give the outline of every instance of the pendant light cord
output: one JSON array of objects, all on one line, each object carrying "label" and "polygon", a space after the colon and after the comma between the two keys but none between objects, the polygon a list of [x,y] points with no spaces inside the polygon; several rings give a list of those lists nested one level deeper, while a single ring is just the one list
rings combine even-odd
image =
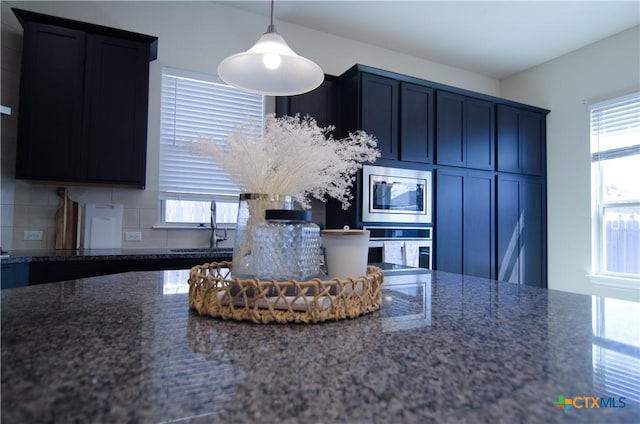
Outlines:
[{"label": "pendant light cord", "polygon": [[276,29],[275,25],[273,24],[274,8],[274,1],[276,0],[271,0],[271,6],[270,21],[270,25],[269,25],[266,33],[272,33],[277,32]]}]

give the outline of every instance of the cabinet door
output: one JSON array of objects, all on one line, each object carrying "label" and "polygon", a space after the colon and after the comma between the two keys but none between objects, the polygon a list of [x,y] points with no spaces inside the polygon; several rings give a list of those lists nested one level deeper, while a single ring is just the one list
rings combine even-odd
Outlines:
[{"label": "cabinet door", "polygon": [[438,91],[436,105],[436,156],[438,164],[464,167],[466,163],[466,153],[464,135],[464,120],[465,98],[466,97],[446,92]]},{"label": "cabinet door", "polygon": [[408,83],[401,83],[400,88],[400,160],[423,163],[433,163],[433,141],[434,131],[433,90],[430,88]]},{"label": "cabinet door", "polygon": [[543,178],[524,177],[520,183],[520,195],[521,213],[524,223],[522,227],[520,243],[522,247],[521,264],[521,283],[541,287],[547,287],[546,271],[547,267],[546,258],[546,190]]},{"label": "cabinet door", "polygon": [[544,176],[546,171],[546,119],[544,114],[518,109],[510,106],[499,105],[497,109],[497,133],[498,171]]},{"label": "cabinet door", "polygon": [[492,279],[495,278],[495,207],[495,186],[493,174],[482,172],[468,172],[464,181],[463,228],[463,274]]},{"label": "cabinet door", "polygon": [[466,143],[466,167],[485,170],[495,170],[495,144],[494,103],[487,101],[469,98],[466,102],[466,117],[465,121]]},{"label": "cabinet door", "polygon": [[463,270],[462,254],[463,250],[463,215],[464,193],[463,189],[464,183],[464,171],[444,169],[437,169],[436,174],[436,180],[435,205],[436,209],[435,226],[435,250],[434,254],[436,270],[444,271],[462,274]]},{"label": "cabinet door", "polygon": [[435,257],[437,270],[488,278],[495,278],[495,186],[493,173],[439,168],[436,177],[436,200]]},{"label": "cabinet door", "polygon": [[522,154],[522,173],[530,175],[544,176],[546,172],[546,119],[545,115],[538,113],[526,111],[521,111],[519,119],[519,136]]},{"label": "cabinet door", "polygon": [[438,164],[486,170],[494,170],[495,144],[494,104],[491,102],[458,95],[451,93],[439,91],[437,95],[437,144],[436,155]]},{"label": "cabinet door", "polygon": [[546,270],[546,190],[543,178],[502,175],[498,177],[497,196],[497,223],[498,280],[541,287],[547,287]]},{"label": "cabinet door", "polygon": [[389,78],[363,73],[361,84],[361,120],[362,130],[376,137],[378,142],[377,146],[381,153],[381,158],[398,160],[398,81]]},{"label": "cabinet door", "polygon": [[497,193],[497,245],[498,267],[497,279],[501,281],[506,281],[514,283],[520,283],[520,262],[519,258],[520,254],[520,248],[521,228],[523,224],[520,218],[520,187],[519,180],[514,176],[502,176],[498,176]]},{"label": "cabinet door", "polygon": [[145,179],[147,122],[148,72],[148,60],[146,46],[142,43],[100,35],[90,35],[88,40],[87,59],[87,81],[85,93],[86,102],[90,105],[88,112],[90,119],[85,122],[85,130],[87,134],[87,177],[88,181],[128,183],[144,186]]},{"label": "cabinet door", "polygon": [[334,114],[337,116],[333,93],[334,87],[334,82],[325,78],[325,81],[318,87],[310,92],[293,96],[277,97],[276,102],[276,116],[282,116],[286,115],[291,116],[298,114],[302,117],[308,115],[314,118],[320,127],[325,127],[331,125],[336,125]]},{"label": "cabinet door", "polygon": [[1,272],[0,279],[0,283],[1,289],[24,287],[29,285],[30,277],[29,273],[30,263],[12,263],[8,264],[4,263],[0,263],[0,268]]},{"label": "cabinet door", "polygon": [[518,110],[514,108],[502,105],[497,105],[497,166],[499,171],[506,172],[521,173],[520,157],[521,155],[519,140]]},{"label": "cabinet door", "polygon": [[78,180],[81,176],[81,170],[78,165],[81,161],[83,106],[83,92],[85,65],[85,37],[84,32],[31,22],[25,28],[23,50],[24,54],[21,87],[16,173],[16,178],[45,179],[53,176],[63,180]]}]

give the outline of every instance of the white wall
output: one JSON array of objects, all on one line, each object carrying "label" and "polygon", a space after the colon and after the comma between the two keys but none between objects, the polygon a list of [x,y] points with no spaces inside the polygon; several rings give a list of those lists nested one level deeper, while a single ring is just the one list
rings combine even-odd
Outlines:
[{"label": "white wall", "polygon": [[585,276],[591,271],[591,172],[588,104],[626,94],[640,90],[640,27],[636,27],[501,81],[501,91],[502,97],[551,109],[547,122],[548,276],[548,288],[577,292],[588,292],[592,289],[589,281]]},{"label": "white wall", "polygon": [[[2,1],[2,98],[11,104],[17,114],[17,101],[21,28],[10,9],[14,7],[152,35],[160,37],[158,59],[151,63],[150,72],[147,178],[146,190],[99,188],[68,186],[70,199],[83,203],[124,203],[124,231],[142,231],[142,242],[123,242],[124,248],[163,247],[197,247],[208,245],[208,231],[190,230],[153,230],[159,219],[158,183],[160,83],[163,65],[216,74],[217,64],[226,56],[248,49],[267,28],[268,18],[212,2],[40,2]],[[329,74],[338,75],[357,63],[368,65],[493,95],[499,95],[499,84],[497,80],[473,73],[292,25],[276,22],[279,30],[294,50],[314,60]],[[60,203],[54,189],[63,184],[40,184],[14,180],[16,115],[2,121],[2,247],[16,249],[53,247],[55,235],[53,218]],[[43,242],[22,240],[24,230],[43,230]]]}]

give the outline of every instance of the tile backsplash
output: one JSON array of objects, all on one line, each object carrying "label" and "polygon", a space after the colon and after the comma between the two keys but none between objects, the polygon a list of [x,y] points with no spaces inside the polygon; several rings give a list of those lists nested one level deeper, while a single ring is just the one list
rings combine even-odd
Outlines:
[{"label": "tile backsplash", "polygon": [[[122,249],[153,248],[184,248],[209,247],[210,243],[211,231],[209,227],[184,229],[174,228],[163,228],[159,226],[160,218],[160,203],[158,191],[146,190],[77,186],[37,183],[16,180],[15,185],[15,203],[13,207],[13,222],[6,223],[12,230],[13,243],[2,248],[15,250],[26,249],[52,249],[55,245],[55,214],[62,205],[62,200],[55,191],[59,187],[67,187],[68,197],[82,206],[88,203],[111,204],[123,204],[122,236]],[[321,225],[325,224],[324,203],[317,201],[312,201],[313,221]],[[227,230],[228,240],[219,243],[218,247],[233,247],[235,232],[232,228]],[[43,235],[42,240],[24,240],[24,231],[41,231]],[[141,232],[141,240],[133,241],[125,239],[125,232]]]},{"label": "tile backsplash", "polygon": [[[122,249],[151,248],[208,247],[211,233],[209,228],[177,229],[158,228],[160,203],[157,191],[145,190],[102,188],[80,186],[65,186],[68,190],[68,197],[82,206],[87,203],[110,204],[122,204],[124,208],[122,226]],[[55,241],[55,216],[63,201],[56,193],[56,188],[61,184],[38,184],[16,180],[13,228],[13,241],[11,249],[28,249],[53,248]],[[42,231],[43,235],[42,240],[23,240],[24,231]],[[142,236],[140,241],[125,240],[124,232],[141,232]],[[229,230],[229,240],[219,244],[220,247],[233,247],[233,231]]]}]

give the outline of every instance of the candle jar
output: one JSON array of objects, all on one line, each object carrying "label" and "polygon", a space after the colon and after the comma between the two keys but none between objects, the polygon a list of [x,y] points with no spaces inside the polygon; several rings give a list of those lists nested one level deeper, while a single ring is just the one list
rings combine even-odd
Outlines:
[{"label": "candle jar", "polygon": [[304,281],[319,274],[320,258],[320,230],[319,226],[311,222],[311,212],[299,210],[266,210],[265,215],[265,220],[256,226],[253,233],[255,254],[254,263],[254,273],[260,280],[277,280],[282,281],[289,280]]},{"label": "candle jar", "polygon": [[293,201],[291,196],[249,193],[242,193],[239,197],[239,204],[232,262],[232,273],[235,278],[247,279],[256,277],[254,271],[254,258],[255,254],[254,250],[253,229],[260,223],[264,221],[266,209],[293,209]]}]

